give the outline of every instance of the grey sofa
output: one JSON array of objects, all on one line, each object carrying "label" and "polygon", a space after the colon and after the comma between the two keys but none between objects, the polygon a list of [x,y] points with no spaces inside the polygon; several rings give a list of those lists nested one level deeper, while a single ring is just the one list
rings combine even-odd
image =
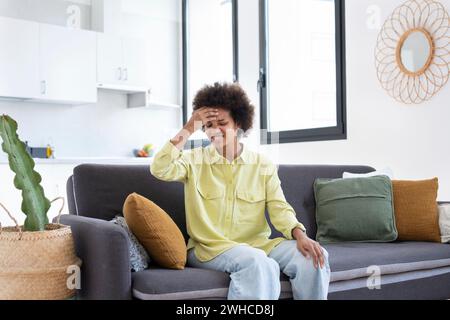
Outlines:
[{"label": "grey sofa", "polygon": [[[170,183],[159,181],[150,174],[149,167],[145,165],[104,165],[84,164],[76,167],[67,182],[67,193],[70,214],[62,216],[61,222],[72,227],[78,256],[83,260],[81,289],[78,298],[86,299],[226,299],[229,276],[225,273],[187,267],[183,270],[169,270],[153,265],[147,270],[135,273],[130,271],[127,239],[123,229],[108,221],[122,212],[123,203],[128,194],[135,192],[151,199],[168,212],[187,238],[184,211],[183,185],[179,183]],[[415,242],[396,242],[391,243],[342,243],[324,246],[329,252],[332,275],[328,299],[450,299],[450,244]],[[370,166],[312,165],[281,165],[278,170],[286,198],[296,211],[299,219],[306,227],[309,236],[314,238],[316,232],[315,203],[312,186],[315,178],[340,178],[344,171],[363,173],[374,171]],[[281,298],[291,299],[290,283],[284,275],[279,275],[282,286]],[[381,275],[381,287],[377,288],[376,275],[379,271]],[[273,236],[281,236],[274,229]]]}]

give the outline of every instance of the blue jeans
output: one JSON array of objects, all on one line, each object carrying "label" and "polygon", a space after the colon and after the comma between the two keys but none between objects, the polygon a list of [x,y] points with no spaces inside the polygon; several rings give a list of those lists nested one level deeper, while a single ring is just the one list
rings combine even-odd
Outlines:
[{"label": "blue jeans", "polygon": [[196,257],[192,248],[188,253],[188,266],[216,270],[229,273],[231,280],[228,292],[228,300],[274,300],[279,298],[281,290],[280,285],[280,271],[287,275],[290,280],[294,300],[327,300],[330,277],[330,269],[328,259],[328,253],[324,248],[325,262],[325,267],[316,269],[313,264],[313,260],[305,258],[297,248],[295,240],[286,240],[277,245],[268,256],[263,250],[244,245],[233,247],[207,262],[200,262]]}]

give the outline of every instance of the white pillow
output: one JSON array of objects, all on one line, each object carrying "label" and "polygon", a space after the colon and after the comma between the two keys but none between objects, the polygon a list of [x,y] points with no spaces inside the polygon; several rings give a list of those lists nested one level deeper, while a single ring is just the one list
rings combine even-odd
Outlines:
[{"label": "white pillow", "polygon": [[439,205],[439,224],[441,236],[441,239],[442,243],[450,243],[450,204],[441,204],[443,205]]},{"label": "white pillow", "polygon": [[344,172],[343,174],[343,179],[352,178],[371,177],[381,175],[385,175],[389,177],[392,181],[394,179],[394,175],[392,169],[388,167],[385,167],[385,168],[381,170],[377,170],[369,173],[356,173]]}]

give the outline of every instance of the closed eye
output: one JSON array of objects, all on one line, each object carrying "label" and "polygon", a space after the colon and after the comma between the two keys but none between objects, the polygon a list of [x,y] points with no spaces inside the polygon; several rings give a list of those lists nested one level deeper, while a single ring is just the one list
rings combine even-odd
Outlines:
[{"label": "closed eye", "polygon": [[[223,126],[225,126],[229,123],[227,122],[219,122],[218,125]],[[209,128],[213,125],[212,124],[211,122],[207,122],[206,126],[204,127]]]}]

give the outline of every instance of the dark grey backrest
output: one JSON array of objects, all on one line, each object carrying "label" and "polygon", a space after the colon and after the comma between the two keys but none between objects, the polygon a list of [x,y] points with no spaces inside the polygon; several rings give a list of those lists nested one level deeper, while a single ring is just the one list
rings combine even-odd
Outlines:
[{"label": "dark grey backrest", "polygon": [[[151,200],[157,204],[169,214],[180,228],[186,239],[188,238],[186,230],[183,183],[173,182],[163,182],[152,176],[148,165],[112,165],[85,164],[75,167],[73,175],[67,180],[67,188],[69,213],[107,220],[111,220],[115,215],[122,215],[122,209],[124,201],[129,194],[135,192]],[[297,214],[299,221],[303,223],[307,229],[310,237],[315,237],[316,232],[315,209],[315,201],[313,191],[313,183],[316,178],[341,178],[344,171],[359,173],[365,173],[375,171],[373,167],[365,166],[317,165],[280,165],[279,170],[279,175],[284,193],[288,202],[292,205]],[[280,236],[275,230],[273,236]]]}]

